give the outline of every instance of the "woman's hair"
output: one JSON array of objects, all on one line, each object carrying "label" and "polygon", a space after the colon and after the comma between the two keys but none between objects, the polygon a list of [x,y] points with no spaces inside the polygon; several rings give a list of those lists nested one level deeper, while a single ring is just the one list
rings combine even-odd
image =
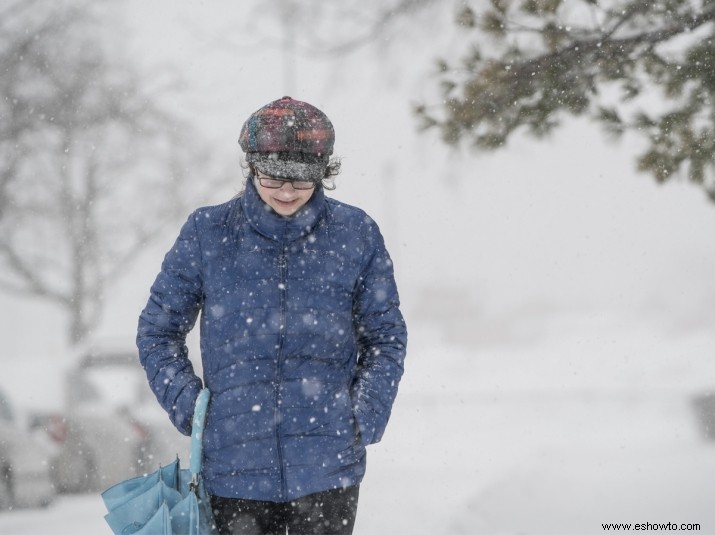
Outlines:
[{"label": "woman's hair", "polygon": [[323,188],[329,190],[334,190],[336,187],[333,177],[337,176],[340,172],[341,168],[341,161],[340,157],[331,157],[327,166],[326,169],[324,178],[321,181]]},{"label": "woman's hair", "polygon": [[[341,167],[341,161],[340,157],[331,157],[327,166],[323,177],[320,182],[320,185],[327,190],[332,190],[337,189],[333,178],[340,173]],[[241,166],[244,171],[244,179],[247,180],[257,175],[254,165],[243,160],[242,159]],[[244,187],[235,195],[237,197],[243,194],[245,190],[245,180],[244,183]]]}]

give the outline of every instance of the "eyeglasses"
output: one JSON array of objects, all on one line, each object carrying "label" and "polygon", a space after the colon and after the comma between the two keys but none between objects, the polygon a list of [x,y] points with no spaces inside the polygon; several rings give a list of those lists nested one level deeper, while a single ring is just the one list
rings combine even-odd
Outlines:
[{"label": "eyeglasses", "polygon": [[290,183],[293,188],[297,190],[307,190],[315,188],[315,182],[306,180],[279,179],[275,178],[257,176],[258,179],[261,186],[270,189],[280,189],[286,182]]}]

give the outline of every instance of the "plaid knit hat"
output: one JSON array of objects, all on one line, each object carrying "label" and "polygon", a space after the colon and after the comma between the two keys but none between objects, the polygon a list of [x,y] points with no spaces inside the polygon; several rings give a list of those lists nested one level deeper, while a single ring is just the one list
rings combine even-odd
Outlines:
[{"label": "plaid knit hat", "polygon": [[333,125],[323,111],[309,104],[287,96],[270,103],[253,113],[243,125],[238,142],[246,155],[246,160],[264,174],[277,178],[310,180],[317,182],[323,178],[333,150],[335,137]]}]

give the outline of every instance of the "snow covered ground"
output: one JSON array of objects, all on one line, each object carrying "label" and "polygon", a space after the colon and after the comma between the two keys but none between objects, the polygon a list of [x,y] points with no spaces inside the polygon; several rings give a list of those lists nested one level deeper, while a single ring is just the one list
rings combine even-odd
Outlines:
[{"label": "snow covered ground", "polygon": [[[543,335],[518,343],[459,345],[428,325],[413,324],[407,371],[384,442],[369,449],[368,473],[363,485],[355,535],[560,535],[603,533],[603,523],[653,523],[699,524],[701,533],[715,533],[715,476],[715,441],[705,440],[693,406],[693,397],[715,385],[711,363],[715,334],[697,331],[664,335],[648,322],[580,313],[543,320]],[[104,508],[98,495],[62,497],[45,510],[17,511],[0,515],[0,532],[4,535],[97,535],[109,532],[103,521]]]}]

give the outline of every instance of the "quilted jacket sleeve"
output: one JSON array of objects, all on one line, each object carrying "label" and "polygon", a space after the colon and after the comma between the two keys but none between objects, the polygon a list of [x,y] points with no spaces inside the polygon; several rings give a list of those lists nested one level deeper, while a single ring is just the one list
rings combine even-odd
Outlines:
[{"label": "quilted jacket sleeve", "polygon": [[368,444],[379,442],[385,430],[403,371],[403,365],[406,352],[407,334],[405,322],[399,308],[399,298],[395,282],[392,263],[377,225],[369,220],[368,228],[365,266],[357,285],[354,300],[354,317],[358,346],[358,366],[351,390],[355,416],[363,443]]},{"label": "quilted jacket sleeve", "polygon": [[178,430],[187,435],[191,433],[191,421],[195,401],[202,386],[201,380],[195,373],[188,355],[185,337],[194,326],[203,302],[203,287],[201,267],[201,253],[194,214],[184,225],[173,247],[165,256],[161,270],[151,288],[150,297],[139,318],[137,340],[140,360],[154,394]]}]

